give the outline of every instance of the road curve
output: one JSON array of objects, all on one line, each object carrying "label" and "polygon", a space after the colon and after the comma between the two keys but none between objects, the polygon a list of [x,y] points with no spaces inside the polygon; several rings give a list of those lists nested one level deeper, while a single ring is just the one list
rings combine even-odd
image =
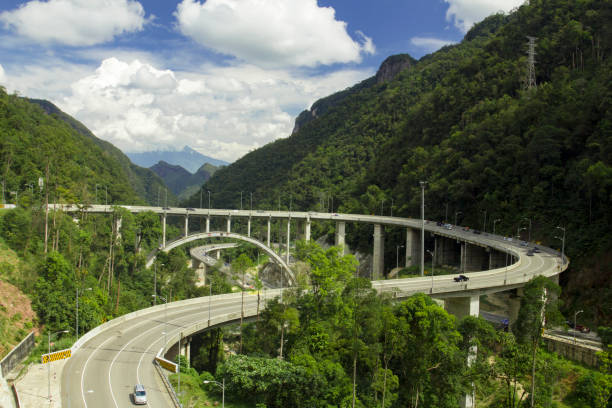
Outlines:
[{"label": "road curve", "polygon": [[[159,305],[132,313],[103,324],[84,335],[74,346],[72,356],[63,369],[61,385],[63,406],[69,408],[96,407],[115,408],[132,406],[131,394],[134,384],[142,383],[148,391],[150,407],[171,407],[171,400],[152,364],[153,358],[163,346],[175,344],[181,333],[186,336],[216,325],[239,320],[241,307],[241,293],[236,293],[188,300]],[[395,297],[405,297],[417,292],[424,292],[436,297],[468,296],[500,291],[521,286],[534,276],[541,275],[550,277],[560,273],[567,268],[568,262],[562,263],[558,253],[546,248],[532,256],[527,256],[526,248],[497,236],[470,233],[459,229],[448,230],[428,221],[424,228],[434,233],[478,245],[490,247],[513,255],[518,261],[506,267],[487,271],[466,273],[470,281],[457,283],[449,275],[408,279],[373,281],[373,287],[379,291],[391,293]],[[420,228],[421,220],[363,215],[316,213],[262,212],[230,210],[210,210],[211,216],[296,218],[362,222]],[[245,297],[245,317],[256,315],[258,298],[256,294],[251,293]],[[207,216],[207,210],[173,209],[175,215],[193,214]],[[261,308],[266,300],[279,295],[281,290],[267,290],[261,297]],[[93,212],[110,212],[113,208],[105,206],[93,206],[83,210]],[[136,212],[151,210],[152,207],[125,206],[128,210]],[[62,205],[64,211],[79,211],[78,207]],[[153,206],[154,212],[163,213],[169,211]]]}]

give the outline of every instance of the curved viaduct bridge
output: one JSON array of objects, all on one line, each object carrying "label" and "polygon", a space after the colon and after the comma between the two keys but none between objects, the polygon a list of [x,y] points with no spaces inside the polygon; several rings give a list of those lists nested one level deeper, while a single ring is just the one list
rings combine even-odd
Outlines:
[{"label": "curved viaduct bridge", "polygon": [[[73,355],[64,368],[62,375],[62,402],[65,407],[131,407],[130,393],[134,383],[142,383],[149,391],[149,406],[156,407],[173,406],[171,396],[162,383],[151,360],[162,350],[169,358],[179,352],[189,356],[191,336],[208,328],[240,320],[241,311],[241,293],[237,293],[185,300],[143,309],[107,322],[84,335],[73,347]],[[434,253],[438,263],[458,264],[470,281],[457,283],[448,275],[392,280],[372,280],[373,287],[380,292],[391,292],[395,298],[403,298],[418,292],[423,292],[444,300],[446,309],[460,318],[466,315],[478,315],[480,295],[521,287],[534,276],[555,277],[568,267],[567,259],[562,260],[557,252],[547,248],[541,248],[542,252],[528,256],[525,247],[489,234],[475,234],[455,228],[449,230],[427,221],[423,229],[434,236]],[[268,219],[268,241],[270,234],[270,219],[287,219],[288,238],[292,222],[302,221],[304,239],[310,239],[310,222],[317,220],[331,220],[336,222],[336,244],[344,245],[346,223],[371,223],[374,231],[374,257],[373,274],[377,279],[381,276],[384,264],[382,259],[384,226],[406,228],[406,257],[408,265],[419,259],[420,241],[417,237],[422,221],[413,219],[346,214],[264,211],[163,209],[159,207],[123,206],[133,212],[152,211],[160,214],[164,224],[167,216],[185,216],[185,236],[189,236],[188,226],[189,217],[204,217],[208,231],[211,217],[223,217],[227,219],[227,228],[230,233],[232,218],[247,218],[247,236],[250,236],[251,218]],[[254,317],[258,308],[258,297],[254,292],[245,297],[244,317]],[[55,205],[65,211],[112,212],[111,206],[94,206],[84,209],[68,206]],[[260,303],[279,295],[282,289],[264,291]]]}]

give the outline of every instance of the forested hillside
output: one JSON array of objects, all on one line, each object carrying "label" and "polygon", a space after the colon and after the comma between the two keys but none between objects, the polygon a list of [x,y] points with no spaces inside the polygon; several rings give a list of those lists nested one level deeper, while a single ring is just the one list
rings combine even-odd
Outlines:
[{"label": "forested hillside", "polygon": [[[109,143],[96,138],[85,126],[60,110],[48,101],[31,100],[8,94],[0,87],[0,156],[2,160],[2,178],[7,202],[14,202],[17,197],[25,200],[24,205],[28,205],[41,194],[38,184],[39,178],[47,179],[51,189],[50,201],[89,203],[122,203],[127,204],[155,202],[159,191],[165,189],[163,181],[150,170],[133,165],[121,151]],[[48,178],[46,172],[47,164],[49,168]],[[10,191],[16,192],[9,198]]]},{"label": "forested hillside", "polygon": [[[204,187],[212,192],[214,206],[237,206],[240,191],[252,192],[255,208],[275,208],[293,205],[293,209],[386,214],[420,217],[420,181],[426,181],[426,218],[453,222],[456,214],[460,224],[491,231],[493,221],[498,219],[496,232],[512,236],[532,222],[532,239],[560,249],[559,226],[567,228],[567,250],[573,264],[566,276],[566,294],[595,321],[610,318],[612,272],[607,256],[612,248],[612,118],[612,60],[612,4],[608,1],[533,0],[509,15],[495,14],[472,28],[460,44],[449,46],[412,63],[397,75],[383,81],[372,78],[325,100],[324,108],[301,113],[294,135],[260,148],[216,173]],[[537,37],[536,88],[527,89],[527,36]],[[352,247],[369,248],[370,230],[350,235]],[[396,244],[401,244],[399,233],[388,233],[387,258],[394,258]]]}]

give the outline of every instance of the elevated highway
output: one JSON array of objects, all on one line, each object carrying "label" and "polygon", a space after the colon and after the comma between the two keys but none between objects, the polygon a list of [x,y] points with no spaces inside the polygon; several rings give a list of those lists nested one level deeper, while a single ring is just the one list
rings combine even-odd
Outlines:
[{"label": "elevated highway", "polygon": [[[149,391],[149,407],[171,407],[172,402],[152,363],[154,357],[162,348],[170,354],[178,352],[189,354],[190,336],[209,328],[239,320],[241,313],[241,293],[236,293],[174,302],[141,310],[105,323],[83,336],[73,347],[73,356],[65,365],[62,375],[62,402],[64,407],[127,407],[132,405],[130,394],[134,384],[142,382]],[[445,300],[448,310],[458,316],[478,314],[480,295],[521,287],[534,276],[555,277],[569,266],[556,251],[540,247],[541,252],[528,255],[526,247],[498,236],[487,234],[477,234],[457,228],[449,229],[427,221],[424,228],[438,239],[461,245],[462,263],[467,266],[468,244],[486,251],[496,251],[512,261],[486,270],[470,272],[468,268],[463,269],[469,280],[457,283],[448,275],[407,279],[375,280],[371,283],[377,291],[389,293],[399,299],[420,292]],[[157,207],[130,207],[126,208],[132,212],[153,211],[163,216],[192,214],[200,216],[283,218],[290,220],[330,220],[340,223],[350,222],[403,227],[416,230],[421,227],[421,220],[363,215],[295,212],[165,209]],[[260,298],[253,291],[246,296],[244,314],[246,318],[255,316],[259,308],[269,299],[280,294],[280,289],[264,290]],[[64,211],[113,212],[112,207],[94,206],[84,209],[61,206]],[[344,237],[337,234],[337,243],[343,244]],[[181,347],[176,346],[181,338]]]}]

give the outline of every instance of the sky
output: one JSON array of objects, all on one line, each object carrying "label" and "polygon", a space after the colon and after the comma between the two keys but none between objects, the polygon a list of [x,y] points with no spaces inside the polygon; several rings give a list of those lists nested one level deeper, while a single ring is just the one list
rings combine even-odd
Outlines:
[{"label": "sky", "polygon": [[177,0],[1,0],[0,5],[0,84],[9,92],[32,98],[47,99],[86,125],[97,137],[109,141],[126,153],[156,150],[179,150],[187,145],[208,156],[232,162],[249,152],[275,140],[290,136],[296,116],[318,99],[351,86],[375,74],[382,61],[392,54],[408,53],[417,59],[446,45],[459,42],[473,24],[494,13],[509,12],[525,0]]}]

